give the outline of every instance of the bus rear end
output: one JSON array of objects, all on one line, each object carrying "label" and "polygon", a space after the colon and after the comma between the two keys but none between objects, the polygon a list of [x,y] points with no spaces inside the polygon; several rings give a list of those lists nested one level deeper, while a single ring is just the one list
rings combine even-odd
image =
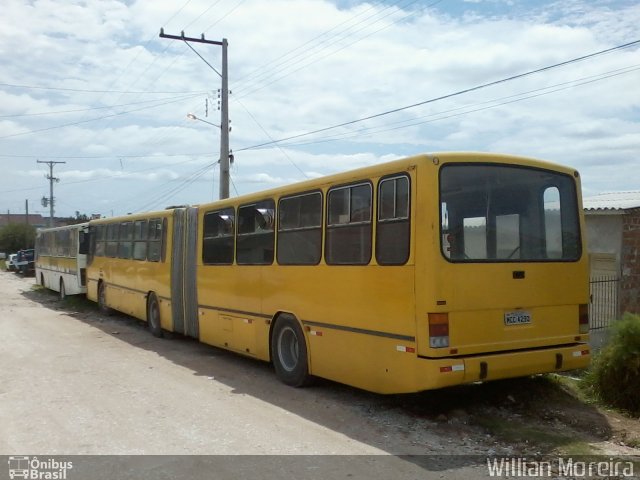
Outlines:
[{"label": "bus rear end", "polygon": [[530,161],[479,156],[468,161],[443,162],[438,173],[439,205],[439,242],[434,241],[434,267],[427,275],[428,290],[434,294],[425,302],[419,302],[417,339],[419,357],[434,360],[436,385],[432,387],[582,368],[589,363],[588,328],[588,263],[583,252],[580,188],[577,171]]}]

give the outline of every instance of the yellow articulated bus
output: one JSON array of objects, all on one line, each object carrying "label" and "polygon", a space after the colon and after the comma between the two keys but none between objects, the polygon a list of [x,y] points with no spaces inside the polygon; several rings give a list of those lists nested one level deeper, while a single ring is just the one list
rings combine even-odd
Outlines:
[{"label": "yellow articulated bus", "polygon": [[315,375],[378,393],[414,392],[459,384],[583,368],[589,363],[588,328],[588,268],[584,244],[579,175],[575,170],[529,158],[476,153],[444,153],[417,156],[213,203],[91,222],[92,247],[88,272],[88,296],[103,307],[116,309],[148,321],[151,331],[159,336],[163,329],[198,338],[202,342],[273,363],[277,376],[288,385],[303,386]]},{"label": "yellow articulated bus", "polygon": [[38,284],[46,288],[59,292],[60,299],[64,299],[66,295],[86,294],[86,271],[87,255],[89,244],[89,223],[83,223],[74,225],[38,230],[36,237],[35,260],[35,277]]}]

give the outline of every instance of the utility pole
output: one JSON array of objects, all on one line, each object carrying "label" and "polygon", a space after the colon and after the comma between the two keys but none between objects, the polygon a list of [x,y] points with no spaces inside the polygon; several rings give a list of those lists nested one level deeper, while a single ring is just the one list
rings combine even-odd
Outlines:
[{"label": "utility pole", "polygon": [[54,226],[54,204],[53,185],[54,181],[58,183],[59,179],[53,176],[53,169],[55,164],[64,164],[67,162],[53,161],[43,161],[37,160],[37,163],[47,164],[49,167],[49,174],[46,178],[50,181],[50,191],[49,202],[50,211],[49,226],[50,228]]},{"label": "utility pole", "polygon": [[26,210],[25,217],[25,222],[28,226],[30,224],[29,219],[29,208],[28,199],[25,199],[25,212]]},{"label": "utility pole", "polygon": [[200,38],[185,37],[183,30],[180,35],[169,35],[164,33],[164,29],[161,27],[159,37],[184,41],[185,43],[192,42],[217,45],[222,46],[222,73],[215,72],[220,75],[222,80],[221,91],[221,122],[220,127],[221,131],[220,148],[220,161],[219,199],[224,199],[229,197],[229,186],[230,180],[229,171],[230,167],[229,144],[229,120],[228,97],[228,82],[227,51],[228,43],[226,37],[220,41],[206,40],[203,33]]}]

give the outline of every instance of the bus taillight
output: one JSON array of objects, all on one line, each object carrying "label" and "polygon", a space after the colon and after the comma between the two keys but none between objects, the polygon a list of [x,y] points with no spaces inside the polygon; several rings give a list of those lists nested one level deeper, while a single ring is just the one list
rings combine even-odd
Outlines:
[{"label": "bus taillight", "polygon": [[579,307],[579,334],[585,334],[589,333],[589,321],[588,304],[580,304]]},{"label": "bus taillight", "polygon": [[429,327],[429,344],[431,348],[444,348],[449,346],[449,326],[448,313],[428,313]]}]

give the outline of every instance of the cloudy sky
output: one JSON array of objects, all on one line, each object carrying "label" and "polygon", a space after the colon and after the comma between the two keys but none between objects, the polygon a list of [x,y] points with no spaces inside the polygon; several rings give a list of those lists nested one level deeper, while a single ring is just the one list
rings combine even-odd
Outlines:
[{"label": "cloudy sky", "polygon": [[[486,151],[519,154],[571,165],[582,172],[584,194],[640,189],[640,43],[614,48],[640,40],[640,4],[635,0],[386,0],[365,2],[357,0],[3,0],[0,21],[0,212],[22,213],[27,199],[32,212],[49,214],[39,200],[48,193],[47,168],[36,160],[67,162],[55,166],[56,215],[91,214],[115,215],[207,201],[218,197],[219,128],[186,118],[188,112],[216,125],[220,120],[217,92],[222,49],[214,45],[192,45],[210,66],[182,42],[158,38],[159,30],[215,40],[228,39],[231,131],[230,143],[236,159],[232,167],[232,196],[422,152],[455,151]],[[477,87],[586,56],[588,58],[482,88]],[[376,117],[327,130],[326,128],[370,117]]]}]

